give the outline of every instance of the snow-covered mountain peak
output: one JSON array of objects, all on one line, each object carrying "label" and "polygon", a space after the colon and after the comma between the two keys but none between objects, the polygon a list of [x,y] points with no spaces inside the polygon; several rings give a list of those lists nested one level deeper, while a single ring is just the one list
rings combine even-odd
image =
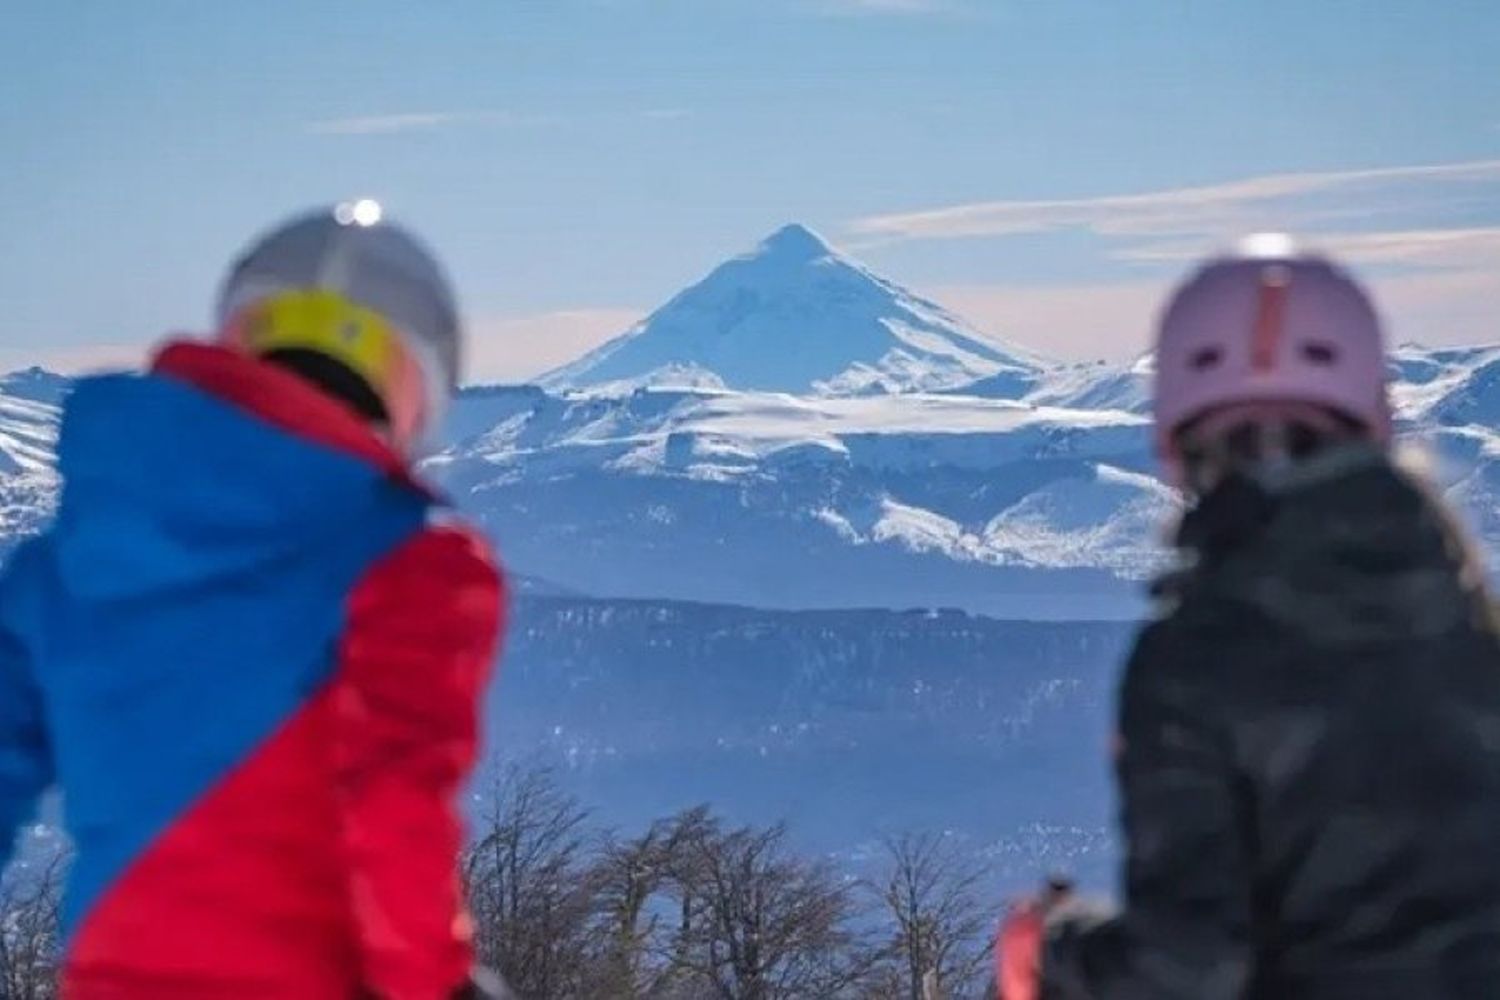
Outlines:
[{"label": "snow-covered mountain peak", "polygon": [[753,256],[789,267],[802,266],[810,262],[837,255],[837,251],[820,235],[811,229],[799,223],[791,223],[774,232],[761,243]]},{"label": "snow-covered mountain peak", "polygon": [[1023,382],[1035,378],[1045,365],[1029,353],[996,344],[939,306],[917,296],[837,250],[807,227],[794,223],[775,232],[751,251],[725,262],[632,329],[573,364],[545,376],[541,383],[549,389],[577,389],[617,382],[632,385],[681,383],[681,372],[695,372],[700,382],[709,375],[733,389],[828,395],[850,395],[947,389],[1006,372]]}]

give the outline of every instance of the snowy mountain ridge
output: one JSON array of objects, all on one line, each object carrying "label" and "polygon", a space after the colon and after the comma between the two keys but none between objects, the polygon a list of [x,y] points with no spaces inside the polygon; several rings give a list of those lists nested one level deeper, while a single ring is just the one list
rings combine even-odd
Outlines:
[{"label": "snowy mountain ridge", "polygon": [[[1140,393],[1148,368],[1062,365],[1019,400],[955,392],[870,396],[807,396],[710,388],[642,388],[556,393],[532,386],[466,389],[454,409],[448,444],[427,469],[498,537],[514,569],[579,593],[712,600],[775,607],[950,605],[990,613],[1042,617],[1130,615],[1140,581],[1160,566],[1162,532],[1178,505],[1174,493],[1156,480]],[[1489,546],[1500,549],[1500,430],[1500,348],[1430,350],[1408,345],[1393,353],[1394,390],[1407,430],[1426,441],[1448,488]],[[52,510],[58,483],[51,466],[63,380],[31,372],[0,380],[0,531],[11,541],[36,529]],[[1080,403],[1099,399],[1122,405],[1091,408]]]},{"label": "snowy mountain ridge", "polygon": [[[467,497],[535,573],[582,591],[617,595],[695,597],[777,607],[950,604],[976,611],[1042,617],[1133,614],[1141,582],[1163,564],[1162,538],[1178,507],[1177,495],[1155,478],[1146,410],[1149,358],[1126,366],[1062,365],[1042,372],[1022,399],[980,396],[992,382],[936,393],[841,397],[708,389],[641,388],[615,395],[496,389],[471,392],[458,406],[464,422],[483,433],[459,434],[431,469],[458,496]],[[1500,412],[1500,349],[1434,350],[1404,346],[1393,356],[1394,391],[1406,433],[1425,442],[1443,482],[1487,543],[1500,549],[1500,434],[1485,413]]]}]

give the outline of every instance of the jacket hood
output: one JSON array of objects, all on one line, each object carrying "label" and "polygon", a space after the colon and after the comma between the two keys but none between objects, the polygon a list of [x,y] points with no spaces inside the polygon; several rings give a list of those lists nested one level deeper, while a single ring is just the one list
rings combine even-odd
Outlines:
[{"label": "jacket hood", "polygon": [[317,552],[321,540],[390,502],[391,490],[405,490],[420,504],[422,495],[366,459],[298,435],[186,381],[161,374],[104,376],[81,381],[66,405],[58,448],[59,469],[65,480],[54,533],[60,583],[76,597],[101,600],[129,599],[236,575],[249,581],[274,578],[273,566]]},{"label": "jacket hood", "polygon": [[1358,445],[1333,451],[1279,472],[1230,479],[1203,499],[1183,520],[1176,540],[1188,567],[1166,587],[1181,598],[1201,588],[1252,605],[1276,621],[1332,638],[1354,641],[1441,633],[1467,617],[1489,613],[1480,561],[1447,507],[1419,479],[1399,468],[1383,449]]}]

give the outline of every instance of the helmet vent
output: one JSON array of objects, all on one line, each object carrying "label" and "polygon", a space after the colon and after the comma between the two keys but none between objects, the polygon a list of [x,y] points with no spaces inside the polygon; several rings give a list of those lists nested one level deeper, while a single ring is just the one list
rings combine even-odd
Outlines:
[{"label": "helmet vent", "polygon": [[1216,367],[1223,361],[1223,351],[1217,346],[1207,346],[1192,353],[1189,359],[1189,367],[1196,372],[1204,372]]},{"label": "helmet vent", "polygon": [[1336,360],[1337,352],[1333,346],[1322,342],[1310,342],[1302,345],[1301,350],[1303,357],[1310,363],[1321,366],[1332,366]]}]

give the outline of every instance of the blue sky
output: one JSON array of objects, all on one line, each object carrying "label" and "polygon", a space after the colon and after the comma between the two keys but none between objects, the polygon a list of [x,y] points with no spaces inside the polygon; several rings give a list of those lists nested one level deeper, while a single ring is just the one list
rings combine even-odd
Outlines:
[{"label": "blue sky", "polygon": [[249,236],[291,210],[353,195],[376,195],[448,259],[478,338],[476,375],[516,378],[577,354],[786,221],[805,221],[894,278],[950,305],[988,331],[1057,355],[1123,357],[1143,346],[1156,299],[1192,255],[1243,230],[1289,225],[1348,255],[1375,283],[1398,340],[1500,341],[1500,6],[1488,0],[1128,0],[475,0],[211,3],[182,0],[70,1],[8,8],[0,61],[0,362],[74,366],[127,356],[168,330],[202,328],[220,269]]}]

